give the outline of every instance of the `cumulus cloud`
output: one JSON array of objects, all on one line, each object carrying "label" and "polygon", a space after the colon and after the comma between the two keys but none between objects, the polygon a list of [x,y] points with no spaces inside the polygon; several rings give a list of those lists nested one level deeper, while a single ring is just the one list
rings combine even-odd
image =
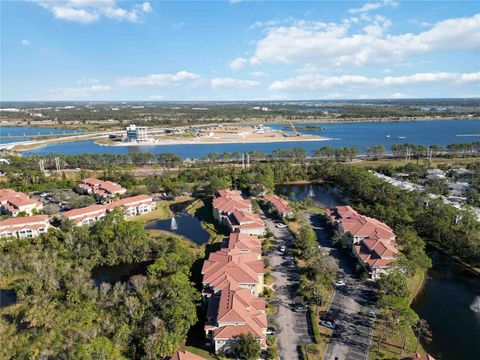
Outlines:
[{"label": "cumulus cloud", "polygon": [[264,72],[260,71],[254,71],[256,72],[251,72],[250,74],[255,77],[263,77],[268,75]]},{"label": "cumulus cloud", "polygon": [[152,74],[140,77],[126,77],[118,79],[117,82],[119,85],[126,86],[159,86],[157,87],[175,86],[184,83],[192,82],[201,78],[201,76],[184,70],[173,74]]},{"label": "cumulus cloud", "polygon": [[20,43],[25,46],[27,46],[31,44],[32,43],[28,40],[26,39],[22,39]]},{"label": "cumulus cloud", "polygon": [[147,98],[149,98],[149,100],[155,100],[153,101],[163,100],[165,98],[164,95],[151,95]]},{"label": "cumulus cloud", "polygon": [[100,80],[93,78],[83,78],[79,80],[78,79],[77,84],[99,84],[100,82]]},{"label": "cumulus cloud", "polygon": [[222,78],[215,78],[211,79],[211,84],[213,88],[227,88],[242,89],[246,89],[255,87],[259,85],[259,82],[251,80],[242,80],[224,77]]},{"label": "cumulus cloud", "polygon": [[88,99],[92,99],[99,95],[106,93],[112,90],[109,85],[103,85],[97,84],[93,85],[84,87],[70,87],[54,89],[49,91],[49,97],[53,100],[69,100]]},{"label": "cumulus cloud", "polygon": [[384,7],[389,6],[396,7],[398,4],[398,2],[391,0],[382,0],[384,1],[374,2],[368,2],[359,8],[354,8],[349,10],[349,13],[356,14],[364,14],[378,9]]},{"label": "cumulus cloud", "polygon": [[404,60],[409,57],[414,55],[446,50],[465,50],[480,51],[480,35],[478,29],[480,25],[480,13],[470,17],[448,19],[437,23],[425,31],[416,34],[408,33],[391,35],[383,33],[391,24],[389,20],[381,16],[369,17],[369,24],[352,34],[350,22],[334,23],[329,23],[306,21],[301,21],[289,26],[279,26],[269,29],[265,36],[256,43],[255,53],[249,60],[250,64],[268,63],[299,63],[333,67],[338,67],[352,65],[358,66]]},{"label": "cumulus cloud", "polygon": [[144,14],[151,12],[153,10],[149,2],[138,3],[126,8],[119,5],[116,0],[38,0],[38,4],[52,13],[55,18],[70,21],[87,24],[100,20],[103,17],[118,20],[123,20],[131,22],[138,22]]},{"label": "cumulus cloud", "polygon": [[339,87],[348,88],[358,88],[367,86],[371,87],[390,86],[409,85],[435,83],[448,83],[458,85],[470,83],[480,83],[480,72],[472,73],[457,73],[437,72],[435,73],[418,73],[407,76],[391,76],[380,78],[371,78],[360,75],[355,75],[325,76],[317,74],[302,74],[296,77],[284,80],[279,80],[272,83],[269,87],[270,90],[280,91],[283,90],[321,90]]},{"label": "cumulus cloud", "polygon": [[237,58],[233,60],[229,63],[229,67],[233,70],[239,70],[243,68],[247,65],[247,59],[241,57],[237,57]]}]

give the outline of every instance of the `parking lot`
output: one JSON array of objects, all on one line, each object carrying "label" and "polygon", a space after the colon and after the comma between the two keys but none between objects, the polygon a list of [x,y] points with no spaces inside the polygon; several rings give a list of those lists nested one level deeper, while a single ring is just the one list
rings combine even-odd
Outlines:
[{"label": "parking lot", "polygon": [[316,231],[320,246],[320,249],[337,261],[339,267],[338,278],[344,281],[346,285],[337,287],[327,314],[336,319],[335,327],[326,352],[324,359],[329,360],[363,360],[368,359],[370,350],[373,322],[368,313],[374,310],[373,306],[375,297],[375,291],[372,284],[359,279],[354,270],[355,262],[345,252],[333,246],[330,241],[330,233],[324,221],[315,216],[307,216],[306,220],[310,222]]},{"label": "parking lot", "polygon": [[268,228],[274,235],[276,242],[275,250],[269,255],[272,276],[274,280],[274,287],[276,291],[276,303],[278,310],[274,320],[278,342],[280,359],[290,360],[299,358],[299,351],[301,345],[312,343],[312,332],[308,314],[304,309],[300,308],[295,309],[295,304],[297,303],[296,292],[298,285],[298,272],[291,256],[286,256],[280,251],[280,247],[285,245],[288,250],[292,241],[292,236],[290,232],[287,228],[277,228],[272,220],[267,219],[266,222]]}]

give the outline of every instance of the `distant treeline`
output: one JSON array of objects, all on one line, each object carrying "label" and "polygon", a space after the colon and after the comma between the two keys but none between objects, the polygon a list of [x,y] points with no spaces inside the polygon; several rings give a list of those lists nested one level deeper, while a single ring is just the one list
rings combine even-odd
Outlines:
[{"label": "distant treeline", "polygon": [[[45,169],[55,170],[55,158],[59,157],[61,169],[70,168],[77,168],[95,170],[103,170],[111,166],[126,168],[149,165],[170,168],[182,166],[185,162],[181,157],[172,153],[164,153],[156,154],[148,152],[144,153],[114,154],[87,154],[73,155],[51,154],[46,156],[30,155],[22,157],[14,156],[7,156],[11,164],[0,163],[0,171],[8,174],[30,169],[38,169],[38,163],[42,158],[45,162]],[[263,161],[287,159],[293,159],[299,161],[304,161],[314,159],[333,159],[337,161],[350,161],[359,156],[359,147],[351,147],[334,148],[329,145],[315,150],[310,154],[303,148],[279,149],[273,150],[271,154],[257,151],[250,151],[246,153],[236,152],[227,152],[221,153],[213,152],[195,162],[200,164],[206,161],[211,162],[228,163],[246,161]],[[430,155],[435,158],[442,157],[464,157],[480,155],[480,142],[452,144],[446,146],[434,145],[429,146],[410,144],[392,144],[391,149],[391,154],[388,154],[386,148],[382,145],[376,145],[368,147],[365,155],[370,159],[377,159],[392,158],[403,159],[408,156],[412,159],[426,158]]]}]

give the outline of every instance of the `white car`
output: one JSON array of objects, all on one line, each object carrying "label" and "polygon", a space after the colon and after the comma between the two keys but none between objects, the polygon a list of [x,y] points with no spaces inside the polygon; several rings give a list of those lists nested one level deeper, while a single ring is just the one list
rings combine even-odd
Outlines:
[{"label": "white car", "polygon": [[336,282],[334,283],[336,287],[342,287],[346,285],[346,283],[342,280],[336,280],[338,281],[334,281]]},{"label": "white car", "polygon": [[335,324],[329,321],[323,320],[321,322],[320,320],[320,325],[321,325],[330,329],[334,329],[335,328]]},{"label": "white car", "polygon": [[282,253],[286,251],[286,247],[285,246],[281,246],[280,249],[280,250]]},{"label": "white car", "polygon": [[288,226],[282,223],[277,223],[274,225],[278,228],[285,228]]}]

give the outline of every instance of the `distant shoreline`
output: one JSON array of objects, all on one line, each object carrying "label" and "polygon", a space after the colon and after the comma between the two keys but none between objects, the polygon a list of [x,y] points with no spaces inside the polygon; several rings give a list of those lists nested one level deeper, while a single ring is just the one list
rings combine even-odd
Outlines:
[{"label": "distant shoreline", "polygon": [[[434,118],[430,117],[400,118],[393,117],[379,118],[348,118],[340,119],[334,118],[312,119],[290,119],[295,124],[339,124],[362,123],[406,122],[429,121],[464,120],[471,121],[480,120],[478,117],[453,116],[449,117]],[[88,132],[92,127],[99,127],[99,130],[108,127],[113,131],[118,130],[122,130],[125,128],[117,124],[107,124],[99,122],[98,124],[90,124],[90,126],[83,126],[79,124],[59,124],[51,123],[35,124],[35,121],[23,121],[19,123],[4,122],[0,122],[0,128],[5,127],[19,127],[42,128],[50,128],[70,130],[83,130]],[[284,118],[273,120],[259,118],[252,120],[246,119],[241,122],[242,125],[249,125],[262,123],[266,125],[271,124],[281,124],[288,125],[289,120]],[[156,124],[152,127],[167,127],[186,126],[184,125],[178,125]],[[222,125],[239,125],[240,122],[225,121]],[[204,123],[198,123],[187,125],[192,127],[205,125],[209,122]]]},{"label": "distant shoreline", "polygon": [[247,143],[255,143],[259,144],[268,143],[298,142],[319,141],[323,141],[334,140],[334,138],[329,138],[323,137],[313,138],[291,137],[286,138],[276,139],[262,140],[254,139],[250,140],[220,141],[205,142],[181,140],[175,141],[149,142],[138,143],[134,143],[124,142],[116,144],[105,144],[94,142],[98,145],[103,146],[145,146],[150,147],[154,146],[177,145],[213,145]]}]

